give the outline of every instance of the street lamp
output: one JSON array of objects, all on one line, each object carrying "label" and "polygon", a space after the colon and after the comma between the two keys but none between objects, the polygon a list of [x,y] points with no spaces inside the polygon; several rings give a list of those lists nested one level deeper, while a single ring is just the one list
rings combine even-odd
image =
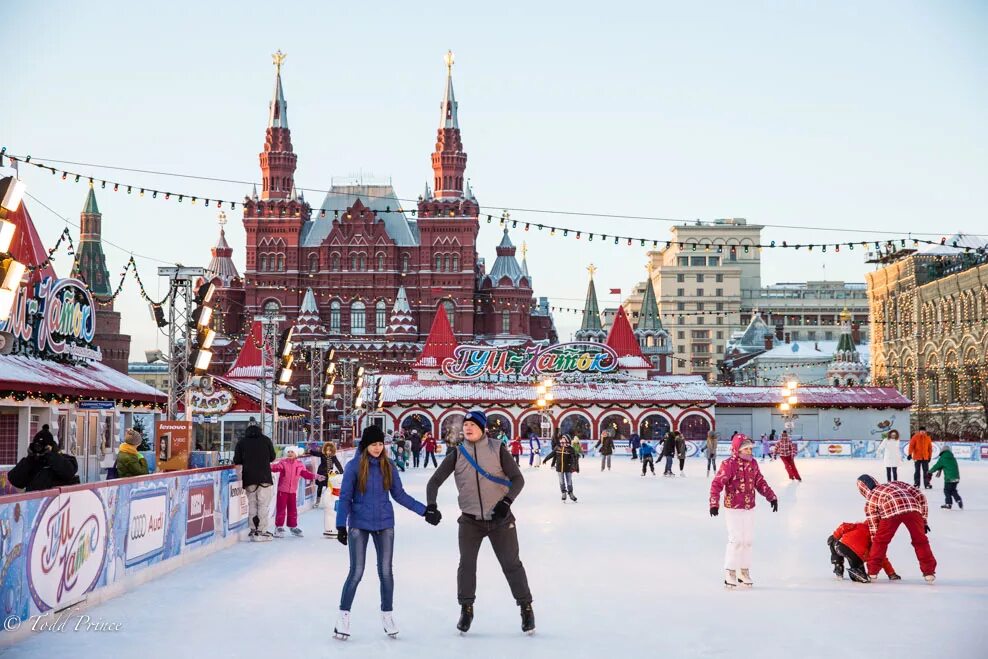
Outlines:
[{"label": "street lamp", "polygon": [[539,383],[536,389],[538,396],[535,404],[539,408],[541,436],[544,439],[550,437],[551,419],[548,410],[551,406],[555,395],[551,392],[555,382],[548,378]]},{"label": "street lamp", "polygon": [[782,397],[782,401],[778,406],[784,420],[784,429],[791,433],[793,429],[793,419],[795,415],[795,410],[798,403],[798,397],[796,394],[799,384],[795,379],[788,379],[781,391]]},{"label": "street lamp", "polygon": [[23,196],[25,187],[22,181],[13,177],[0,178],[0,322],[8,320],[26,270],[25,264],[19,262],[12,257],[9,252],[17,229],[13,223],[6,220],[8,214],[17,210]]}]

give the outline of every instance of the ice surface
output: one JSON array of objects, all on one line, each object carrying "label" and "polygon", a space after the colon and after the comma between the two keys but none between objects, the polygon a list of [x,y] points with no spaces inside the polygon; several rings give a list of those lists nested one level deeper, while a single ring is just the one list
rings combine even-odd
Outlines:
[{"label": "ice surface", "polygon": [[[961,490],[966,510],[941,510],[942,479],[930,490],[932,545],[939,563],[936,585],[925,585],[903,528],[892,544],[889,556],[904,581],[861,585],[833,580],[825,539],[840,522],[863,519],[863,500],[854,487],[855,477],[866,471],[884,481],[878,460],[799,460],[804,483],[788,484],[781,462],[761,463],[781,502],[776,515],[759,499],[752,574],[756,584],[752,590],[729,592],[721,586],[725,524],[707,515],[708,486],[702,460],[688,461],[688,478],[639,477],[639,467],[625,455],[615,455],[613,471],[601,473],[595,459],[585,459],[574,484],[579,503],[561,503],[554,471],[523,468],[528,484],[515,506],[522,552],[535,600],[538,632],[531,638],[520,633],[520,617],[488,544],[481,550],[475,622],[467,637],[457,635],[455,490],[451,479],[439,494],[444,521],[435,529],[401,507],[397,511],[395,612],[402,632],[397,640],[386,638],[381,627],[373,547],[368,549],[368,567],[353,607],[351,640],[344,643],[331,638],[341,587],[347,571],[346,548],[322,537],[322,510],[302,515],[305,538],[286,538],[263,544],[243,543],[185,567],[87,612],[94,619],[121,623],[124,630],[114,633],[51,632],[38,634],[5,651],[10,657],[378,657],[649,657],[911,657],[984,657],[988,638],[983,616],[988,609],[988,502],[988,464],[961,462]],[[430,469],[405,473],[406,489],[421,499]],[[912,475],[910,462],[899,473]]]}]

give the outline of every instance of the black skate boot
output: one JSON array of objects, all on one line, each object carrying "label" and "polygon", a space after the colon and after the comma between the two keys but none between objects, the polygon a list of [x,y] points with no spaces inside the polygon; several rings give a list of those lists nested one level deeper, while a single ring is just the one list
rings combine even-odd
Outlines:
[{"label": "black skate boot", "polygon": [[844,576],[844,563],[833,562],[834,568],[834,573],[837,579],[843,580]]},{"label": "black skate boot", "polygon": [[959,508],[959,509],[963,510],[963,502],[961,498],[959,497],[957,497],[957,504]]},{"label": "black skate boot", "polygon": [[522,631],[529,635],[533,634],[535,630],[535,618],[533,609],[531,603],[521,605]]},{"label": "black skate boot", "polygon": [[567,498],[567,494],[566,491],[562,491],[561,494],[561,499],[564,503],[565,502]]},{"label": "black skate boot", "polygon": [[457,628],[461,633],[465,633],[469,631],[474,616],[473,605],[461,605],[461,614],[457,624]]},{"label": "black skate boot", "polygon": [[568,493],[569,498],[574,502],[577,502],[577,499],[573,493],[572,490],[569,490]]},{"label": "black skate boot", "polygon": [[864,571],[852,567],[848,569],[848,573],[852,581],[859,583],[870,583],[871,579]]}]

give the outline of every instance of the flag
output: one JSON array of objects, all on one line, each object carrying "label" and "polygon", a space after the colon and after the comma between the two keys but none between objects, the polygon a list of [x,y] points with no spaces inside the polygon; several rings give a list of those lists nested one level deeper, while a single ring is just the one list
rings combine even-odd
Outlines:
[{"label": "flag", "polygon": [[610,290],[610,294],[620,295],[621,293],[621,289],[619,288],[611,288]]}]

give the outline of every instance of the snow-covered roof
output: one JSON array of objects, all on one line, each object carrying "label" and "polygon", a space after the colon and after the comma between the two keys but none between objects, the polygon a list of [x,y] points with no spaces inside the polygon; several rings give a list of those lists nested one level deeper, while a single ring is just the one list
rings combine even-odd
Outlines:
[{"label": "snow-covered roof", "polygon": [[401,209],[403,208],[392,185],[333,185],[324,200],[320,210],[327,212],[324,218],[321,213],[313,213],[313,220],[306,222],[303,226],[300,239],[303,247],[320,247],[332,230],[334,216],[337,212],[341,216],[359,200],[369,209],[377,213],[377,218],[384,222],[386,232],[398,246],[414,246],[419,244],[418,234]]},{"label": "snow-covered roof", "polygon": [[945,239],[944,244],[927,245],[919,249],[917,253],[921,255],[936,256],[955,255],[965,253],[965,247],[971,250],[984,249],[988,246],[988,241],[978,237],[959,232]]},{"label": "snow-covered roof", "polygon": [[[248,380],[224,377],[217,377],[213,379],[219,385],[233,390],[241,394],[249,397],[258,402],[261,400],[261,387],[257,382]],[[278,395],[278,408],[279,414],[294,414],[307,413],[307,410],[291,402],[283,395]],[[266,391],[266,401],[270,406],[272,399],[271,391],[269,387]]]},{"label": "snow-covered roof", "polygon": [[516,259],[514,246],[510,239],[507,228],[504,228],[502,239],[497,248],[497,256],[491,270],[486,277],[492,287],[497,287],[502,279],[506,277],[510,280],[512,286],[519,286],[521,279],[527,277]]},{"label": "snow-covered roof", "polygon": [[[889,407],[907,409],[911,406],[912,402],[893,387],[840,387],[807,386],[797,389],[798,407],[840,407],[885,408]],[[721,387],[710,387],[718,405],[740,407],[776,406],[783,401],[781,387]]]},{"label": "snow-covered roof", "polygon": [[[696,403],[701,404],[715,403],[715,398],[702,378],[661,377],[653,379],[604,382],[557,382],[553,387],[555,403],[576,402]],[[382,375],[385,405],[443,402],[470,404],[479,402],[516,403],[530,405],[538,398],[537,383],[499,383],[436,381],[422,381],[411,375]]]},{"label": "snow-covered roof", "polygon": [[55,394],[88,398],[123,400],[135,400],[150,403],[163,404],[167,402],[167,395],[100,362],[74,365],[18,355],[0,356],[0,390]]},{"label": "snow-covered roof", "polygon": [[[833,358],[839,341],[830,341],[809,341],[778,344],[770,350],[756,356],[748,365],[753,365],[757,362],[763,362],[767,360],[800,362],[805,361],[818,361],[822,364]],[[863,363],[868,363],[870,355],[870,346],[866,344],[855,345]]]}]

